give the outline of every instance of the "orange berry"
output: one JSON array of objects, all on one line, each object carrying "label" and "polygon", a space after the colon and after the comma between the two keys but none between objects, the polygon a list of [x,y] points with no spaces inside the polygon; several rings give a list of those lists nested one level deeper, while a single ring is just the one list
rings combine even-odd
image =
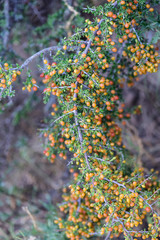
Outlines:
[{"label": "orange berry", "polygon": [[129,33],[128,36],[130,38],[134,37],[133,36],[133,33]]},{"label": "orange berry", "polygon": [[116,19],[117,17],[117,15],[115,14],[113,14],[112,18]]},{"label": "orange berry", "polygon": [[145,210],[145,211],[149,213],[151,211],[150,207],[146,207]]},{"label": "orange berry", "polygon": [[99,54],[98,56],[99,58],[103,58],[103,54]]},{"label": "orange berry", "polygon": [[71,87],[74,88],[76,87],[76,84],[75,83],[71,83]]},{"label": "orange berry", "polygon": [[156,232],[156,229],[153,229],[152,232],[153,236]]},{"label": "orange berry", "polygon": [[112,232],[110,231],[113,231],[113,229],[114,228],[110,227],[109,226],[108,231]]},{"label": "orange berry", "polygon": [[128,34],[131,32],[129,31],[131,30],[127,29],[124,31]]},{"label": "orange berry", "polygon": [[33,86],[33,91],[37,91],[39,89],[35,86]]},{"label": "orange berry", "polygon": [[36,84],[36,80],[34,79],[31,80],[33,84]]},{"label": "orange berry", "polygon": [[115,42],[113,41],[109,44],[114,45],[115,45]]},{"label": "orange berry", "polygon": [[125,40],[127,40],[128,36],[127,38],[127,35],[124,35],[123,38]]},{"label": "orange berry", "polygon": [[125,1],[123,0],[119,3],[122,5],[125,5]]},{"label": "orange berry", "polygon": [[61,69],[57,72],[60,74],[61,74],[65,71],[62,69]]},{"label": "orange berry", "polygon": [[74,92],[77,93],[80,91],[77,89],[75,89]]},{"label": "orange berry", "polygon": [[98,30],[97,33],[97,35],[101,35],[101,30]]},{"label": "orange berry", "polygon": [[43,60],[44,64],[47,64],[49,62],[45,59]]},{"label": "orange berry", "polygon": [[66,50],[67,48],[66,44],[65,46],[64,44],[63,49]]},{"label": "orange berry", "polygon": [[19,74],[20,76],[21,72],[19,70],[16,72],[18,76]]},{"label": "orange berry", "polygon": [[124,27],[125,25],[125,28],[129,28],[130,24],[129,23],[125,23]]},{"label": "orange berry", "polygon": [[4,63],[4,66],[7,67],[8,67],[8,63]]},{"label": "orange berry", "polygon": [[108,14],[108,17],[112,17],[113,16],[113,12],[108,12],[107,16]]},{"label": "orange berry", "polygon": [[112,50],[113,52],[117,52],[117,48],[114,47]]},{"label": "orange berry", "polygon": [[6,81],[7,80],[3,79],[2,78],[1,83],[5,84],[3,83],[6,83]]},{"label": "orange berry", "polygon": [[92,59],[88,56],[86,59],[87,62],[90,62],[91,60]]},{"label": "orange berry", "polygon": [[132,7],[133,10],[136,10],[137,8],[134,4]]},{"label": "orange berry", "polygon": [[123,43],[123,39],[121,38],[120,37],[118,41],[120,42],[118,43]]},{"label": "orange berry", "polygon": [[152,12],[155,10],[152,8],[150,8],[149,11]]}]

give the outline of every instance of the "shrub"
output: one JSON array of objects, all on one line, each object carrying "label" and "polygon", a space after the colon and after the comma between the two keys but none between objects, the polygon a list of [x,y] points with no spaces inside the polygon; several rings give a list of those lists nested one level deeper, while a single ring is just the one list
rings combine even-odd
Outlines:
[{"label": "shrub", "polygon": [[[144,168],[130,165],[130,156],[123,144],[121,124],[125,125],[126,121],[130,118],[132,111],[125,108],[123,92],[123,87],[126,83],[130,88],[143,74],[156,72],[160,61],[158,54],[153,44],[148,42],[144,33],[154,28],[150,21],[156,22],[155,8],[158,1],[153,0],[149,3],[143,0],[121,1],[108,0],[105,5],[95,8],[87,8],[86,12],[91,12],[95,17],[93,21],[86,19],[84,29],[77,29],[76,33],[68,39],[63,41],[63,46],[47,48],[37,53],[27,60],[20,66],[14,67],[5,62],[0,71],[1,81],[0,85],[2,98],[13,93],[11,87],[23,68],[34,58],[42,53],[57,49],[53,62],[49,63],[44,58],[45,70],[40,75],[44,88],[43,92],[45,104],[49,100],[51,95],[55,95],[58,101],[57,105],[53,104],[52,118],[47,128],[43,130],[44,137],[48,140],[44,152],[45,156],[53,163],[58,155],[66,161],[68,150],[74,154],[69,164],[74,179],[72,184],[63,189],[63,201],[59,208],[64,214],[64,218],[59,218],[55,221],[65,232],[67,237],[72,240],[80,240],[104,235],[106,240],[122,236],[126,239],[146,239],[150,237],[154,240],[160,236],[160,217],[155,209],[159,196],[160,183],[155,173],[151,172],[146,176]],[[29,75],[24,84],[23,90],[38,91],[39,83]],[[148,218],[148,225],[143,228],[143,222]]]}]

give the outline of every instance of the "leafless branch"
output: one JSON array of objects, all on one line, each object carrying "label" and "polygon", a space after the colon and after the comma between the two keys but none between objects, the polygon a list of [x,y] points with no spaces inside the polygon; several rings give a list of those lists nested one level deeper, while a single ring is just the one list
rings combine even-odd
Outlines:
[{"label": "leafless branch", "polygon": [[[42,54],[49,52],[61,50],[62,48],[63,47],[53,46],[51,47],[45,48],[34,54],[30,57],[24,61],[24,63],[19,67],[21,68],[17,67],[11,69],[9,70],[23,69],[29,65],[33,60]],[[69,51],[73,51],[77,49],[78,48],[72,47],[68,47],[67,50]]]},{"label": "leafless branch", "polygon": [[31,220],[35,229],[39,231],[40,231],[42,230],[38,227],[34,216],[32,215],[27,206],[23,206],[23,210],[27,213]]},{"label": "leafless branch", "polygon": [[78,15],[80,13],[78,12],[73,8],[74,7],[68,4],[67,0],[63,0],[65,4],[68,8],[70,11],[74,13],[74,15]]},{"label": "leafless branch", "polygon": [[66,27],[68,34],[69,37],[71,35],[71,31],[69,31],[69,30],[71,23],[75,16],[79,15],[79,12],[74,9],[73,6],[69,5],[67,1],[68,0],[63,0],[63,1],[69,10],[73,13],[70,17],[66,23]]},{"label": "leafless branch", "polygon": [[30,57],[26,60],[25,61],[21,66],[21,69],[25,68],[31,61],[34,61],[32,60],[44,53],[54,51],[56,51],[62,49],[56,46],[51,46],[53,47],[49,47],[42,50],[36,53]]}]

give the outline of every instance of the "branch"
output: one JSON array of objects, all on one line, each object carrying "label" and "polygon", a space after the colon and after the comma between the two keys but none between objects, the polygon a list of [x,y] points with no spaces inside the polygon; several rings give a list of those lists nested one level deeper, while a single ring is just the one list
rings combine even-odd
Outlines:
[{"label": "branch", "polygon": [[137,37],[138,41],[142,44],[142,43],[134,27],[133,29]]},{"label": "branch", "polygon": [[[45,48],[34,54],[30,57],[24,61],[24,63],[19,67],[21,68],[16,67],[9,70],[12,70],[23,69],[37,57],[41,55],[42,54],[53,51],[58,51],[62,49],[64,47],[52,46],[51,47]],[[68,47],[67,49],[68,51],[72,51],[77,49],[77,47]],[[2,67],[1,65],[0,63],[0,67]]]},{"label": "branch", "polygon": [[73,13],[70,17],[66,23],[66,29],[68,33],[68,37],[69,36],[72,34],[70,30],[69,32],[69,30],[71,23],[75,16],[76,16],[80,13],[76,11],[72,6],[67,3],[67,0],[63,0],[65,4],[72,13]]},{"label": "branch", "polygon": [[[83,139],[82,134],[78,121],[78,116],[77,118],[78,114],[77,110],[74,110],[75,122],[76,125],[78,130],[78,134],[79,140],[81,146],[82,152],[83,150]],[[87,154],[86,155],[86,151],[84,154],[87,165],[90,170],[90,167]],[[74,93],[74,98],[77,98],[77,93]],[[78,82],[76,82],[76,89],[78,89]]]},{"label": "branch", "polygon": [[20,68],[22,69],[26,67],[31,61],[34,61],[32,60],[44,53],[57,50],[59,50],[63,49],[56,46],[51,46],[53,47],[44,48],[46,49],[41,50],[30,57],[26,60],[25,61],[21,66]]},{"label": "branch", "polygon": [[[112,182],[125,189],[129,191],[130,192],[134,193],[135,191],[131,189],[126,187],[125,185],[121,184],[118,182],[114,180],[110,180],[110,179],[105,178],[103,179],[109,182]],[[147,202],[147,201],[143,196],[139,195],[139,198],[142,198],[145,203],[151,208],[152,212],[156,212],[155,211],[152,206],[152,205]],[[159,216],[158,213],[157,215]]]},{"label": "branch", "polygon": [[76,11],[72,6],[67,3],[67,0],[63,0],[65,4],[68,8],[70,11],[74,13],[74,15],[78,15],[80,13]]},{"label": "branch", "polygon": [[69,112],[61,116],[55,120],[53,121],[51,127],[53,124],[54,123],[67,115],[71,114],[71,113],[75,111],[70,111],[72,112]]},{"label": "branch", "polygon": [[[87,52],[88,52],[90,47],[93,40],[94,39],[90,39],[85,50],[84,50],[83,54],[87,54]],[[99,29],[102,22],[103,21],[105,20],[103,19],[101,19],[98,25],[98,29]],[[97,33],[98,30],[96,30],[95,32],[94,30],[93,36],[95,37]]]},{"label": "branch", "polygon": [[111,235],[111,231],[109,232],[108,233],[105,239],[105,240],[109,239],[110,235]]},{"label": "branch", "polygon": [[[78,129],[78,134],[81,147],[82,151],[83,149],[83,138],[82,134],[81,129],[78,122],[78,112],[76,109],[74,112],[75,119],[75,123]],[[90,39],[84,51],[83,50],[83,54],[87,54],[92,43],[93,39]],[[88,156],[86,152],[84,154],[87,165],[90,170],[91,170],[88,159]],[[98,29],[99,29],[101,22],[102,24],[103,19],[101,19],[98,25]],[[77,95],[79,94],[75,93],[74,94],[73,98],[76,99],[77,99]],[[96,30],[95,32],[94,30],[93,36],[95,37],[97,33],[98,30]],[[76,88],[74,89],[78,89],[78,82],[76,82]]]},{"label": "branch", "polygon": [[41,232],[42,231],[38,226],[36,222],[35,217],[32,215],[27,206],[23,206],[22,208],[28,215],[31,220],[33,225],[36,230]]}]

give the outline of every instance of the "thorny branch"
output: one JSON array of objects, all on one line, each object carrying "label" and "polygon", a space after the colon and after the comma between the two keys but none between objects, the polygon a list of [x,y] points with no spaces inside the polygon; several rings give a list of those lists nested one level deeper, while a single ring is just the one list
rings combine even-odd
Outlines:
[{"label": "thorny branch", "polygon": [[74,112],[75,111],[70,111],[72,112],[69,112],[61,116],[52,122],[52,124],[56,122],[67,115],[68,115]]},{"label": "thorny branch", "polygon": [[[62,47],[53,46],[51,47],[45,48],[34,54],[30,57],[24,61],[24,62],[20,67],[16,67],[9,70],[14,70],[23,69],[29,65],[33,60],[42,54],[53,51],[58,51],[62,49]],[[71,47],[66,50],[71,51],[76,49],[78,48]],[[0,63],[0,67],[5,71],[2,66]]]},{"label": "thorny branch", "polygon": [[[77,110],[74,110],[75,122],[76,126],[77,126],[79,139],[81,146],[82,151],[83,149],[83,138],[82,134],[78,121],[78,114]],[[91,45],[91,44],[93,40],[91,39],[90,39],[84,51],[83,50],[83,54],[87,54]],[[90,170],[91,170],[88,159],[88,156],[86,152],[84,154],[87,165]],[[102,18],[98,25],[98,29],[99,29],[101,22],[102,24],[103,19]],[[77,93],[74,93],[74,94],[73,98],[76,99],[77,99]],[[94,38],[96,35],[98,30],[96,30],[93,34]],[[76,88],[74,89],[78,89],[78,82],[76,82]]]},{"label": "thorny branch", "polygon": [[[130,192],[134,193],[134,190],[127,188],[125,185],[121,184],[118,182],[114,180],[110,180],[110,179],[105,178],[103,179],[109,182],[111,181],[121,187],[129,191]],[[152,206],[153,205],[149,204],[143,196],[139,195],[140,199],[141,197],[145,203],[150,207],[153,212],[155,212],[155,211]],[[159,221],[160,223],[160,220]]]},{"label": "thorny branch", "polygon": [[42,50],[36,53],[30,57],[26,60],[25,61],[21,66],[20,68],[22,69],[26,67],[31,61],[34,61],[32,60],[44,53],[54,51],[56,51],[62,49],[56,46],[51,46],[53,47],[49,47]]},{"label": "thorny branch", "polygon": [[[75,122],[75,123],[77,127],[79,140],[81,145],[81,149],[83,152],[83,139],[82,134],[78,121],[78,116],[77,118],[78,114],[77,110],[74,110]],[[86,155],[86,151],[84,154],[87,165],[90,170],[90,167],[87,154]],[[77,93],[74,93],[74,98],[77,98]],[[76,90],[78,87],[78,82],[76,82]]]}]

